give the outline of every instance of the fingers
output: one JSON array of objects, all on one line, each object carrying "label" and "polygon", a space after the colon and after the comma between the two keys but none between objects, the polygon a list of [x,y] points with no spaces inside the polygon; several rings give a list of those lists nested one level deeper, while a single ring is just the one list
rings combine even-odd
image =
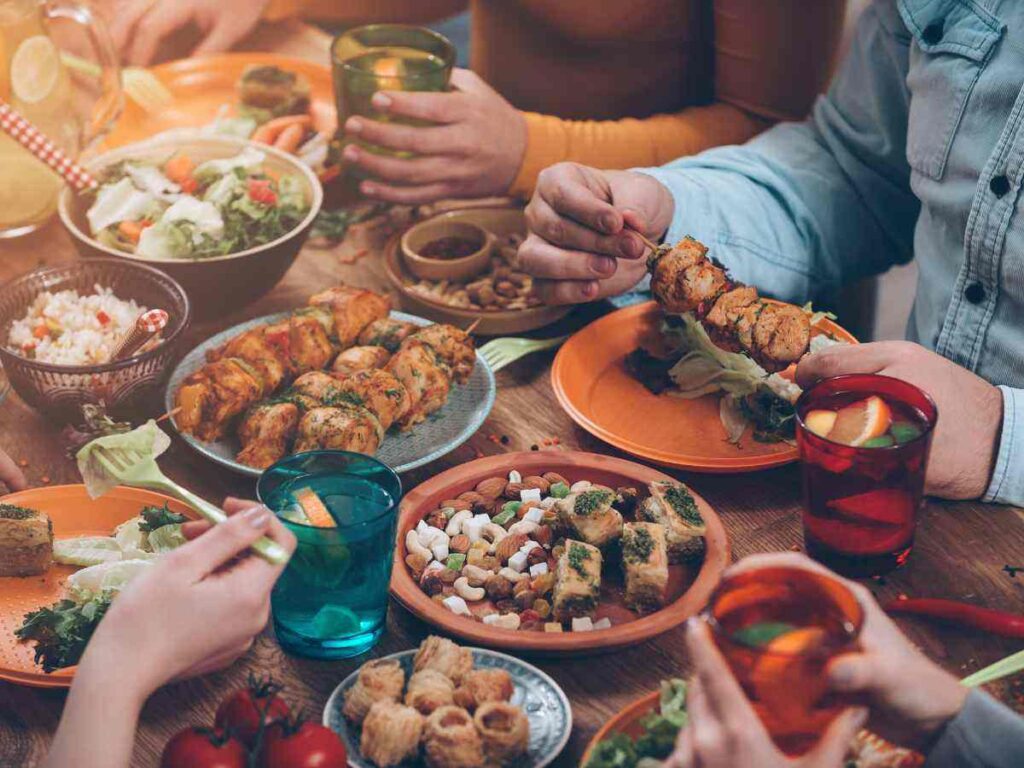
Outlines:
[{"label": "fingers", "polygon": [[464,119],[467,113],[465,98],[458,93],[399,91],[378,91],[370,100],[374,108],[383,113],[443,124],[453,123]]},{"label": "fingers", "polygon": [[610,277],[616,273],[617,265],[615,258],[594,253],[566,250],[555,246],[531,232],[519,248],[518,257],[520,268],[536,278],[558,280],[597,280]]},{"label": "fingers", "polygon": [[[231,582],[230,588],[242,589],[267,596],[288,562],[273,566],[262,558],[253,556],[245,559],[221,577]],[[282,546],[290,557],[298,544],[294,534],[287,530],[281,522],[272,516],[266,531],[267,536]]]},{"label": "fingers", "polygon": [[[182,529],[182,533],[186,539],[191,540],[197,538],[212,528],[215,525],[205,520],[193,520],[183,524]],[[231,516],[244,511],[258,505],[258,502],[251,500],[241,499],[233,497],[227,497],[224,501],[222,508],[228,516]]]},{"label": "fingers", "polygon": [[214,526],[206,533],[168,554],[166,558],[175,560],[175,569],[185,572],[188,578],[198,581],[215,571],[233,558],[246,551],[248,547],[268,532],[275,521],[272,514],[265,507],[257,505],[230,517],[223,523]]},{"label": "fingers", "polygon": [[[645,248],[638,235],[628,230],[620,230],[615,234],[607,234],[602,230],[578,223],[573,216],[560,208],[555,207],[542,197],[535,196],[529,205],[528,216],[530,230],[552,244],[566,248],[630,259],[638,259],[643,255]],[[584,205],[581,200],[571,205],[578,213]],[[565,192],[566,199],[576,193]],[[580,214],[600,218],[599,214]]]},{"label": "fingers", "polygon": [[868,714],[867,709],[858,707],[844,711],[830,725],[814,748],[801,759],[798,764],[808,766],[840,766],[849,749],[853,738],[867,720]]},{"label": "fingers", "polygon": [[700,684],[699,689],[706,698],[708,707],[723,721],[734,724],[743,724],[744,728],[763,727],[730,669],[713,642],[708,625],[701,620],[691,620],[688,624],[686,636],[687,644]]},{"label": "fingers", "polygon": [[462,68],[454,68],[452,72],[450,82],[453,87],[458,90],[466,93],[479,94],[491,93],[493,90],[487,83],[474,72],[470,70]]},{"label": "fingers", "polygon": [[879,681],[879,676],[874,656],[869,654],[851,653],[836,657],[829,664],[826,670],[827,677],[830,688],[834,691],[844,693],[860,693],[868,691],[876,687]]},{"label": "fingers", "polygon": [[819,380],[845,374],[862,373],[878,373],[893,362],[893,346],[887,343],[870,343],[857,345],[841,345],[830,347],[817,353],[803,357],[796,370],[796,381],[802,387],[806,388]]},{"label": "fingers", "polygon": [[127,53],[132,31],[139,20],[150,8],[153,4],[152,0],[134,0],[134,2],[118,3],[110,14],[110,34],[116,48],[124,57]]},{"label": "fingers", "polygon": [[692,728],[684,727],[680,732],[673,752],[663,765],[663,768],[696,768],[697,764],[693,742],[693,737]]},{"label": "fingers", "polygon": [[365,196],[373,199],[405,205],[419,205],[454,196],[456,190],[453,184],[446,182],[407,187],[390,185],[368,180],[360,184],[360,192]]},{"label": "fingers", "polygon": [[824,566],[801,553],[793,552],[776,552],[757,554],[748,556],[728,567],[725,572],[726,577],[748,571],[774,567],[796,567],[831,575],[838,580],[843,580]]},{"label": "fingers", "polygon": [[370,144],[397,150],[412,152],[419,155],[444,154],[456,154],[460,149],[454,129],[448,126],[436,127],[416,127],[392,123],[387,123],[362,117],[354,116],[347,119],[344,126],[346,135],[356,137]]},{"label": "fingers", "polygon": [[26,479],[24,474],[11,457],[4,452],[0,450],[0,481],[6,484],[11,491],[18,491],[25,490],[28,486]]},{"label": "fingers", "polygon": [[257,501],[250,499],[243,499],[229,496],[225,498],[222,507],[226,514],[230,516],[247,510],[258,505]]},{"label": "fingers", "polygon": [[244,33],[245,30],[237,28],[223,17],[196,47],[193,51],[193,55],[199,55],[224,51],[230,49]]},{"label": "fingers", "polygon": [[457,166],[451,157],[435,156],[417,157],[409,159],[397,158],[370,152],[351,143],[343,150],[343,156],[346,161],[357,164],[370,173],[378,180],[386,182],[390,181],[405,185],[422,185],[453,180]]},{"label": "fingers", "polygon": [[174,2],[162,2],[155,5],[148,3],[149,10],[145,10],[135,26],[126,60],[133,65],[144,66],[152,63],[160,44],[167,36],[187,24],[191,16],[192,10],[190,3]]},{"label": "fingers", "polygon": [[[535,196],[526,212],[532,230],[544,222],[534,220],[536,213],[535,201],[543,201],[560,216],[567,217],[597,232],[609,235],[620,233],[624,224],[622,214],[610,203],[610,191],[606,189],[595,189],[592,184],[597,182],[587,177],[582,170],[571,164],[563,163],[541,171]],[[566,246],[572,243],[558,243]]]},{"label": "fingers", "polygon": [[553,306],[559,306],[591,302],[599,297],[600,285],[596,280],[585,281],[581,280],[534,280],[534,292],[546,304]]}]

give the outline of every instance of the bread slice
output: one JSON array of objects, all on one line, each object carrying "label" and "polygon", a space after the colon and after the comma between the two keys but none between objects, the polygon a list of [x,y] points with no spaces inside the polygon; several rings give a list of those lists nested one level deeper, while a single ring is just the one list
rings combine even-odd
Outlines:
[{"label": "bread slice", "polygon": [[31,576],[45,573],[52,563],[52,544],[53,540],[52,521],[45,513],[9,504],[0,504],[0,577],[11,576]]}]

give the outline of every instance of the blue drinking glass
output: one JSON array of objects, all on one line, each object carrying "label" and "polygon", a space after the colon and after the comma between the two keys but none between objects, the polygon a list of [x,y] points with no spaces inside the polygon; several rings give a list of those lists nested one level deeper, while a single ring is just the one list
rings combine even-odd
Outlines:
[{"label": "blue drinking glass", "polygon": [[[257,485],[258,499],[273,511],[298,540],[296,551],[273,590],[271,599],[274,626],[279,644],[289,653],[323,659],[339,659],[359,655],[374,647],[385,627],[399,504],[402,494],[400,479],[391,468],[371,457],[351,452],[325,450],[295,454],[276,463],[264,472]],[[318,504],[317,498],[333,519],[337,527],[318,527],[310,524],[305,512]]]}]

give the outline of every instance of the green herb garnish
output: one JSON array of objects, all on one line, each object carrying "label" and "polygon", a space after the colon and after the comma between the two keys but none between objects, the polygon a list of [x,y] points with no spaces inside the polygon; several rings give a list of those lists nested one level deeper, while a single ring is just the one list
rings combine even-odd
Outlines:
[{"label": "green herb garnish", "polygon": [[0,504],[0,519],[15,520],[25,520],[38,517],[39,513],[34,510],[10,504]]},{"label": "green herb garnish", "polygon": [[674,512],[685,522],[691,525],[698,526],[705,524],[692,496],[683,485],[679,484],[669,487],[664,494],[666,500]]},{"label": "green herb garnish", "polygon": [[556,482],[549,487],[549,495],[555,498],[564,498],[568,496],[570,492],[569,486],[561,482]]},{"label": "green herb garnish", "polygon": [[580,577],[586,580],[590,581],[590,575],[586,568],[586,564],[592,557],[591,552],[581,544],[574,543],[569,547],[568,558],[569,565],[578,573]]},{"label": "green herb garnish", "polygon": [[168,525],[173,525],[185,523],[188,518],[183,515],[172,512],[169,507],[167,502],[162,507],[152,506],[147,506],[142,509],[141,514],[143,521],[139,523],[139,530],[145,533],[150,533],[158,529]]},{"label": "green herb garnish", "polygon": [[105,593],[84,603],[78,603],[69,599],[63,599],[50,606],[25,614],[23,625],[14,632],[21,642],[31,641],[35,642],[35,660],[47,673],[78,663],[92,634],[110,605],[112,594]]},{"label": "green herb garnish", "polygon": [[866,441],[862,444],[862,447],[873,448],[883,448],[890,447],[896,444],[896,442],[893,436],[887,434],[872,438]]},{"label": "green herb garnish", "polygon": [[746,626],[732,633],[731,639],[740,644],[754,648],[761,648],[767,645],[775,639],[796,629],[794,625],[783,622],[763,621]]},{"label": "green herb garnish", "polygon": [[647,528],[639,527],[627,531],[623,546],[623,556],[626,562],[633,564],[646,563],[654,549],[655,543],[653,538]]},{"label": "green herb garnish", "polygon": [[613,495],[611,491],[601,490],[591,490],[580,493],[575,500],[574,513],[580,516],[587,516],[599,510],[613,499]]}]

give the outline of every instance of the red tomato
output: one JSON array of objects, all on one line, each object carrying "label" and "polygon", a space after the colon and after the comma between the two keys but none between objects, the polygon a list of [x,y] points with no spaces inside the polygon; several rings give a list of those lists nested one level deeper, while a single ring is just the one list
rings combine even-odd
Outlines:
[{"label": "red tomato", "polygon": [[277,202],[277,197],[271,186],[271,181],[263,179],[250,179],[248,183],[248,193],[251,199],[258,203],[266,205],[273,205]]},{"label": "red tomato", "polygon": [[263,768],[347,768],[347,753],[343,743],[336,733],[324,726],[308,721],[289,722],[285,721],[273,724],[265,733],[261,764]]},{"label": "red tomato", "polygon": [[261,724],[266,725],[288,717],[290,713],[289,706],[277,695],[281,687],[269,679],[260,679],[250,676],[248,687],[235,692],[222,702],[216,711],[215,728],[227,730],[251,748],[254,744]]},{"label": "red tomato", "polygon": [[179,732],[167,743],[161,757],[160,768],[246,768],[248,761],[248,753],[244,745],[237,739],[205,728],[191,727]]}]

